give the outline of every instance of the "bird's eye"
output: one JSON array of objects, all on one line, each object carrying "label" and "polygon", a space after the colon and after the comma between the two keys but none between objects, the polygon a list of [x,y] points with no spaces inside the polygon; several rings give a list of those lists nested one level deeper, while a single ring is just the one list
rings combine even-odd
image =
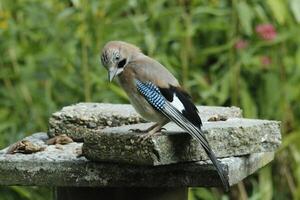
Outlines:
[{"label": "bird's eye", "polygon": [[115,61],[116,59],[118,61],[120,58],[119,54],[118,56],[117,54],[115,57]]},{"label": "bird's eye", "polygon": [[118,64],[118,68],[123,68],[126,63],[126,59],[121,60]]}]

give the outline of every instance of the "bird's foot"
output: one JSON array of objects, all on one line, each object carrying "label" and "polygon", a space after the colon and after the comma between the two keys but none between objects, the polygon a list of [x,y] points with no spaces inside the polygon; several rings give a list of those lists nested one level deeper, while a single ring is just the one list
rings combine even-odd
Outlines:
[{"label": "bird's foot", "polygon": [[146,133],[139,136],[138,142],[144,143],[145,141],[153,136],[158,135],[162,133],[162,130],[166,130],[165,128],[161,128],[158,130],[150,131]]},{"label": "bird's foot", "polygon": [[157,132],[154,134],[150,134],[148,133],[140,135],[137,141],[137,142],[141,143],[145,143],[148,139],[155,135],[157,135],[161,133],[162,132]]},{"label": "bird's foot", "polygon": [[154,124],[148,128],[143,130],[139,129],[129,129],[130,132],[143,133],[156,132],[161,130],[165,130],[167,129],[163,128],[156,123]]}]

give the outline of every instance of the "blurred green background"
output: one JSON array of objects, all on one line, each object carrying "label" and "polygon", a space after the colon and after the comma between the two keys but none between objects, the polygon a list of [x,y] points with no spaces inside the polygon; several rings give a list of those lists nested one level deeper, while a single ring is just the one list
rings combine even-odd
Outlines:
[{"label": "blurred green background", "polygon": [[[123,91],[115,84],[108,84],[106,72],[100,65],[99,51],[108,40],[122,40],[136,44],[148,55],[160,61],[176,76],[198,104],[229,106],[234,105],[243,108],[245,117],[282,120],[283,144],[277,153],[275,161],[233,188],[229,194],[224,194],[219,189],[191,188],[189,197],[191,200],[206,199],[300,199],[300,77],[300,0],[227,0],[127,0],[102,1],[95,0],[0,0],[0,148],[35,132],[47,130],[47,120],[50,114],[64,106],[82,101],[128,103],[127,98]],[[0,200],[48,200],[52,198],[51,188],[27,187],[0,187]]]}]

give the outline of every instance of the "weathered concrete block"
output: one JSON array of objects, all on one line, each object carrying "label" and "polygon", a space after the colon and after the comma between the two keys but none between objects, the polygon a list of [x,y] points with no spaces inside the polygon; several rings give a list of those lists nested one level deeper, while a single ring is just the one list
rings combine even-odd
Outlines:
[{"label": "weathered concrete block", "polygon": [[[160,166],[149,166],[125,165],[120,163],[92,162],[83,157],[78,157],[78,150],[82,148],[82,143],[73,142],[62,146],[52,145],[47,145],[45,141],[49,138],[46,133],[38,133],[24,139],[32,142],[33,144],[45,147],[46,150],[31,154],[6,154],[8,148],[0,151],[0,185],[26,185],[47,186],[90,187],[173,187],[222,186],[219,177],[210,161],[202,161]],[[271,161],[274,157],[274,153],[270,152],[266,153],[256,153],[244,156],[238,157],[237,156],[220,159],[227,177],[228,176],[230,185],[234,185],[243,179]]]},{"label": "weathered concrete block", "polygon": [[[89,159],[95,161],[123,163],[141,165],[164,165],[173,163],[206,160],[209,159],[200,144],[181,129],[172,123],[165,126],[166,130],[161,134],[153,136],[143,142],[139,142],[141,133],[130,132],[129,129],[144,129],[150,126],[150,123],[145,124],[128,125],[119,127],[107,128],[95,131],[91,131],[87,133],[83,147],[83,153]],[[203,129],[209,142],[217,157],[224,157],[237,156],[261,152],[271,152],[277,149],[281,142],[280,123],[276,121],[258,120],[237,118],[233,118],[226,121],[208,122],[204,122]]]},{"label": "weathered concrete block", "polygon": [[128,124],[133,124],[143,122],[143,121],[130,105],[125,105],[119,104],[85,103],[80,103],[73,105],[65,107],[60,111],[53,113],[49,121],[49,126],[48,135],[52,137],[56,135],[66,134],[76,140],[81,140],[87,131],[88,133],[89,130],[100,129],[106,127],[112,126],[113,127]]},{"label": "weathered concrete block", "polygon": [[[80,103],[74,105],[65,107],[60,111],[53,114],[49,120],[49,126],[48,135],[52,137],[56,135],[66,134],[76,140],[81,140],[85,134],[93,130],[101,129],[105,127],[114,127],[129,124],[134,124],[142,122],[145,122],[135,111],[133,107],[130,105],[95,103]],[[242,117],[242,112],[239,108],[235,107],[220,107],[202,106],[198,106],[202,120],[205,121],[209,118],[218,114],[226,118],[235,117]]]}]

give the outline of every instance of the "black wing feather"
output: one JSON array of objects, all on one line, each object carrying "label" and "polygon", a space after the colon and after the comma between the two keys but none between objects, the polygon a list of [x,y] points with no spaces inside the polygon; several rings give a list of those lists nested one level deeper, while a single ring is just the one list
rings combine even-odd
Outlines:
[{"label": "black wing feather", "polygon": [[182,112],[182,113],[191,123],[200,128],[202,126],[202,122],[200,117],[199,117],[197,108],[196,107],[193,103],[188,93],[177,87],[171,86],[168,88],[159,88],[160,91],[165,98],[170,102],[174,101],[173,100],[174,95],[176,95],[182,103],[184,105],[184,109]]}]

